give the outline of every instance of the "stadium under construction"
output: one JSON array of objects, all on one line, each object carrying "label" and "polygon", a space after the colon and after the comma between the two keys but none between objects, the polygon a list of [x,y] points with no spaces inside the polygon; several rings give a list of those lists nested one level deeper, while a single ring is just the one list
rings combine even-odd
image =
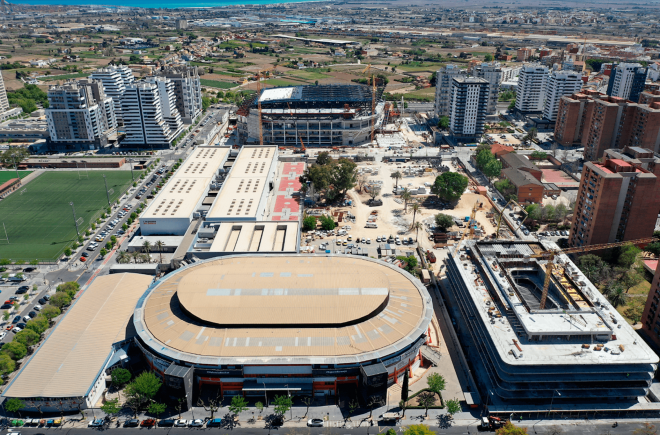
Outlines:
[{"label": "stadium under construction", "polygon": [[[480,394],[490,413],[507,417],[513,412],[533,418],[547,412],[587,416],[620,413],[651,415],[659,410],[654,376],[659,358],[610,303],[553,242],[480,242],[464,241],[446,259],[448,282],[443,291],[458,325],[459,338],[475,375]],[[559,253],[554,259],[548,290],[543,291],[549,251]]]},{"label": "stadium under construction", "polygon": [[379,127],[385,103],[381,101],[382,87],[374,88],[363,85],[333,85],[282,87],[265,89],[258,93],[258,97],[248,99],[237,111],[239,139],[241,143],[254,144],[260,142],[259,119],[259,110],[261,114],[263,143],[296,147],[301,146],[301,140],[305,147],[350,146],[362,144],[371,140],[372,128]]}]

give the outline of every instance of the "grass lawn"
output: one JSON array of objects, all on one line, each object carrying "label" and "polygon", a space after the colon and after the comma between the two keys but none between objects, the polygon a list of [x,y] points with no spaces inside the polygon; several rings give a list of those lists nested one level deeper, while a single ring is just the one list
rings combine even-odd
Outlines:
[{"label": "grass lawn", "polygon": [[238,86],[234,83],[214,80],[200,79],[201,86],[205,86],[223,89],[228,89]]},{"label": "grass lawn", "polygon": [[408,100],[412,100],[433,101],[435,98],[435,93],[436,87],[429,87],[431,88],[426,88],[418,90],[408,93],[404,94],[404,98]]},{"label": "grass lawn", "polygon": [[[0,185],[11,179],[16,178],[16,171],[14,170],[2,170],[4,171],[0,171]],[[18,171],[19,177],[22,179],[28,175],[33,172],[31,171]]]},{"label": "grass lawn", "polygon": [[89,73],[76,73],[74,74],[66,74],[62,75],[50,76],[43,78],[40,80],[46,81],[63,80],[86,77],[90,75]]},{"label": "grass lawn", "polygon": [[296,86],[303,85],[306,84],[299,81],[296,81],[284,79],[270,79],[268,80],[263,82],[264,84],[272,86]]},{"label": "grass lawn", "polygon": [[293,71],[288,73],[288,75],[306,80],[319,80],[332,77],[329,75],[314,71],[306,71],[300,70],[298,71]]},{"label": "grass lawn", "polygon": [[74,203],[76,216],[83,219],[78,228],[82,234],[101,215],[107,203],[103,174],[107,177],[108,188],[115,190],[110,196],[110,201],[115,201],[124,193],[131,183],[131,171],[107,171],[88,171],[88,177],[79,178],[78,173],[74,171],[60,172],[46,172],[27,184],[25,193],[16,192],[0,202],[0,223],[4,223],[9,239],[9,245],[6,240],[0,242],[0,258],[52,261],[57,259],[76,237],[76,231],[70,201]]}]

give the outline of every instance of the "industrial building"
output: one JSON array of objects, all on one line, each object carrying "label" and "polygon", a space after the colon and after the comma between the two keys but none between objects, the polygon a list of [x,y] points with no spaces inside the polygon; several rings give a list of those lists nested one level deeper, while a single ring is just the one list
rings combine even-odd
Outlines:
[{"label": "industrial building", "polygon": [[208,385],[222,396],[239,395],[263,397],[267,394],[287,392],[298,395],[338,395],[343,388],[359,389],[364,398],[385,398],[386,388],[401,376],[410,375],[420,363],[420,347],[426,342],[433,309],[429,294],[419,280],[396,266],[366,257],[323,255],[267,255],[252,253],[197,262],[173,272],[150,285],[134,309],[134,327],[140,337],[136,340],[152,370],[164,378],[166,385],[179,385],[178,396],[187,397],[189,406],[198,390]]},{"label": "industrial building", "polygon": [[[287,146],[301,146],[301,139],[305,146],[343,146],[360,144],[370,140],[372,122],[378,127],[383,111],[384,103],[379,100],[383,89],[378,87],[374,100],[371,87],[360,85],[326,85],[310,86],[299,86],[264,89],[255,99],[249,100],[237,110],[238,120],[238,131],[240,142],[249,144],[260,143],[258,103],[261,103],[263,143]],[[374,114],[371,110],[375,99]]]},{"label": "industrial building", "polygon": [[142,235],[184,235],[196,213],[207,196],[213,182],[219,175],[224,174],[223,166],[229,157],[230,153],[230,147],[198,147],[188,157],[151,202],[140,218],[140,229]]},{"label": "industrial building", "polygon": [[447,284],[443,290],[458,324],[459,339],[466,352],[482,398],[491,414],[530,414],[542,411],[565,412],[638,411],[658,411],[658,405],[645,399],[653,380],[659,359],[636,332],[568,257],[560,252],[556,255],[544,307],[542,291],[546,274],[548,258],[544,252],[560,250],[554,242],[490,241],[468,240],[460,243],[447,257]]},{"label": "industrial building", "polygon": [[106,378],[114,367],[122,367],[130,363],[127,353],[136,333],[131,320],[135,306],[143,291],[153,280],[151,276],[132,274],[117,274],[97,277],[81,294],[34,353],[30,356],[4,390],[2,395],[3,399],[18,398],[25,402],[24,411],[53,413],[74,412],[98,406],[106,386]]}]

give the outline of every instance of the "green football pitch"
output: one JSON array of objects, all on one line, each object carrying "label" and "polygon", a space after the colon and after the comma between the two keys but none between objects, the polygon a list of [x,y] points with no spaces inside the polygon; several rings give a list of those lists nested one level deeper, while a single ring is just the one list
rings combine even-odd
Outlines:
[{"label": "green football pitch", "polygon": [[81,235],[100,216],[108,205],[103,175],[106,175],[108,190],[113,190],[110,196],[111,202],[115,202],[132,183],[130,171],[109,171],[87,171],[88,176],[84,175],[79,176],[77,171],[57,172],[45,172],[0,202],[0,259],[55,261],[77,236],[71,201],[73,203]]},{"label": "green football pitch", "polygon": [[[5,171],[0,171],[0,185],[11,179],[16,178],[16,171],[12,170],[3,170]],[[20,179],[21,178],[22,179],[28,175],[33,172],[31,171],[18,171]]]}]

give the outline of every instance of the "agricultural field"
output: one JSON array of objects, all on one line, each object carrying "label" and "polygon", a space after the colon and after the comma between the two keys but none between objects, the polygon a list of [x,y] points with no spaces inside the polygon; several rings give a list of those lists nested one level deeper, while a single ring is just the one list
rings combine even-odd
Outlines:
[{"label": "agricultural field", "polygon": [[[11,179],[16,178],[16,171],[12,170],[7,170],[5,171],[0,171],[0,185]],[[18,176],[22,179],[28,175],[33,172],[31,171],[18,171]]]},{"label": "agricultural field", "polygon": [[[130,171],[88,171],[86,176],[73,171],[59,172],[45,172],[19,190],[0,202],[0,223],[5,225],[9,241],[0,240],[0,258],[29,261],[36,259],[43,261],[56,261],[66,248],[70,246],[76,237],[76,230],[70,202],[74,203],[76,215],[79,221],[79,229],[82,234],[97,220],[107,206],[107,200],[103,174],[106,175],[108,189],[114,190],[109,199],[114,202],[123,194],[132,182]],[[0,238],[5,236],[3,229]]]}]

